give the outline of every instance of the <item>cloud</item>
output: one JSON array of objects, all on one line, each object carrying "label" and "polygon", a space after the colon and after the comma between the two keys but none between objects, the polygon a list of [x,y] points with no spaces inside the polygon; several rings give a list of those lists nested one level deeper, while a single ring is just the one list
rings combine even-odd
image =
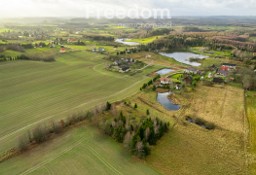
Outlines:
[{"label": "cloud", "polygon": [[99,15],[104,15],[105,12],[111,13],[111,11],[127,11],[137,9],[147,9],[164,8],[169,10],[173,16],[197,16],[220,15],[256,15],[256,0],[131,0],[127,1],[123,0],[21,0],[9,0],[7,1],[0,1],[0,17],[39,17],[37,16],[46,17],[77,17],[85,17],[86,14],[95,15],[94,13],[102,13]]}]

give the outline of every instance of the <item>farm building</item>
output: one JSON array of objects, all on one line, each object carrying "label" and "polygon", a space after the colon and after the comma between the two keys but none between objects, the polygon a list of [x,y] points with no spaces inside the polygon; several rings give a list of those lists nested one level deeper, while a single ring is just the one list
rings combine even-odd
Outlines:
[{"label": "farm building", "polygon": [[119,72],[126,72],[130,71],[130,67],[126,65],[122,65],[118,68],[120,69]]},{"label": "farm building", "polygon": [[105,52],[105,49],[104,48],[100,48],[99,47],[98,52],[103,53],[101,52]]},{"label": "farm building", "polygon": [[98,48],[94,48],[93,47],[92,52],[97,52],[101,53],[105,52],[105,49],[104,48],[100,48],[96,49]]},{"label": "farm building", "polygon": [[170,83],[170,82],[169,78],[163,78],[165,77],[161,78],[160,79],[160,83],[163,85],[169,85]]},{"label": "farm building", "polygon": [[229,71],[229,70],[236,69],[237,65],[236,64],[224,63],[223,63],[221,67],[223,69],[225,69]]},{"label": "farm building", "polygon": [[74,38],[69,38],[68,40],[67,38],[67,43],[73,43],[78,42],[78,40]]},{"label": "farm building", "polygon": [[60,53],[65,53],[66,51],[66,50],[63,46],[60,50]]}]

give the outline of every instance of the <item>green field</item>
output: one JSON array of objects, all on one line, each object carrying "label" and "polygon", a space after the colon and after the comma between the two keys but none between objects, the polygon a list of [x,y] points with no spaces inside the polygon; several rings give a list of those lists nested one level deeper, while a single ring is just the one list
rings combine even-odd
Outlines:
[{"label": "green field", "polygon": [[148,44],[156,40],[157,39],[161,38],[161,36],[154,36],[152,37],[145,38],[135,39],[130,39],[126,41],[129,42],[136,42],[142,44]]},{"label": "green field", "polygon": [[[249,125],[250,132],[249,135],[249,150],[251,154],[252,157],[255,157],[256,153],[256,93],[254,92],[247,92],[246,95],[247,95],[246,100],[247,114]],[[249,162],[250,166],[251,173],[254,174],[256,173],[256,165],[255,161],[251,161],[253,162]]]},{"label": "green field", "polygon": [[[103,55],[86,52],[71,52],[57,57],[56,62],[49,63],[30,61],[5,62],[0,64],[0,74],[1,78],[0,83],[0,146],[0,153],[15,146],[20,135],[39,124],[47,122],[56,119],[64,118],[75,113],[84,111],[97,105],[110,101],[120,100],[129,96],[137,92],[142,84],[149,79],[144,75],[149,72],[146,68],[142,73],[132,76],[116,73],[109,72],[104,69],[107,61],[103,60]],[[151,66],[149,70],[155,70]]]},{"label": "green field", "polygon": [[124,149],[113,140],[107,138],[98,132],[98,130],[92,127],[86,125],[75,129],[52,141],[46,145],[42,145],[31,151],[9,160],[1,164],[0,165],[0,174],[20,174],[24,175],[31,174],[39,175],[52,174],[59,174],[63,175],[76,174],[91,175],[106,174],[113,175],[115,174],[119,175],[124,174],[131,175],[129,174],[144,175],[144,174],[151,175],[160,174],[145,164],[130,157]]}]

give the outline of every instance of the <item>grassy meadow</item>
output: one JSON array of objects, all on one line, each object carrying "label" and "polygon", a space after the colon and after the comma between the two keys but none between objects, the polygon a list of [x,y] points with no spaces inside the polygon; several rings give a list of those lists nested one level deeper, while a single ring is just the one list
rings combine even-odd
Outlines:
[{"label": "grassy meadow", "polygon": [[[122,111],[127,116],[145,116],[148,108],[150,112],[150,116],[156,116],[165,121],[170,122],[170,131],[160,139],[156,146],[152,146],[151,153],[146,159],[147,164],[157,170],[162,174],[175,175],[196,175],[200,174],[209,175],[243,175],[247,173],[247,164],[246,160],[247,152],[246,148],[248,127],[246,121],[244,107],[244,100],[243,89],[230,86],[218,86],[210,87],[200,85],[193,91],[175,95],[178,104],[182,104],[182,108],[177,111],[167,111],[160,103],[156,102],[156,92],[149,90],[139,93],[135,96],[126,99],[126,102],[133,107],[136,103],[138,107],[135,111],[125,105],[121,105],[117,108]],[[217,127],[213,130],[208,130],[196,125],[185,121],[187,115],[192,116],[196,116],[213,123]]]},{"label": "grassy meadow", "polygon": [[[164,174],[174,175],[178,174],[187,175],[196,175],[200,174],[209,175],[242,175],[247,172],[247,168],[245,159],[246,155],[246,149],[245,149],[247,126],[244,122],[245,118],[243,104],[244,100],[243,95],[243,90],[238,88],[228,86],[223,88],[219,87],[209,87],[199,86],[193,94],[189,93],[180,99],[184,98],[183,103],[183,109],[175,114],[178,120],[178,124],[166,135],[159,141],[158,146],[152,149],[152,154],[148,157],[147,162]],[[216,125],[216,129],[212,131],[209,131],[196,125],[186,122],[183,117],[187,115],[194,115],[214,123]]]},{"label": "grassy meadow", "polygon": [[254,92],[246,92],[246,100],[247,114],[250,131],[249,134],[249,150],[251,155],[250,156],[249,162],[250,166],[250,170],[251,174],[255,174],[256,172],[256,164],[255,160],[256,150],[256,117],[255,119],[256,113],[256,93]]},{"label": "grassy meadow", "polygon": [[32,174],[36,175],[55,174],[70,175],[68,174],[95,175],[101,174],[118,175],[128,175],[132,174],[141,175],[147,174],[148,175],[157,175],[159,173],[142,162],[130,157],[130,155],[119,145],[115,141],[110,139],[102,134],[96,129],[90,125],[84,124],[83,126],[73,129],[59,137],[50,141],[47,143],[39,146],[31,151],[9,160],[0,164],[0,174],[18,174],[25,175]]},{"label": "grassy meadow", "polygon": [[[100,104],[110,101],[120,100],[137,92],[146,79],[144,71],[147,72],[147,69],[134,76],[130,76],[122,74],[109,72],[104,69],[107,62],[103,59],[103,55],[86,52],[73,52],[60,55],[56,58],[56,62],[47,63],[43,62],[27,61],[5,62],[0,64],[0,74],[1,78],[0,83],[0,145],[0,153],[17,145],[18,136],[39,124],[56,119],[64,118],[75,113],[83,111]],[[148,69],[152,70],[155,68],[151,67]]]}]

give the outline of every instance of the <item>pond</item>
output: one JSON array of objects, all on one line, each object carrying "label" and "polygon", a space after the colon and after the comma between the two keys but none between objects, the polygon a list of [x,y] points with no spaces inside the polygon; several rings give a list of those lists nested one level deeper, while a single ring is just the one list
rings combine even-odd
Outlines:
[{"label": "pond", "polygon": [[160,53],[161,55],[166,56],[170,58],[174,58],[176,61],[186,64],[193,66],[200,66],[201,64],[197,62],[191,61],[190,62],[190,58],[203,59],[208,58],[208,56],[201,55],[189,52],[176,52],[172,53]]},{"label": "pond", "polygon": [[157,100],[157,101],[167,109],[170,110],[175,111],[180,109],[180,106],[175,104],[173,104],[173,103],[168,97],[170,94],[170,92],[166,92],[168,93],[158,93]]},{"label": "pond", "polygon": [[140,44],[135,42],[131,42],[125,41],[128,39],[122,39],[124,38],[120,39],[116,39],[115,42],[120,43],[125,45],[134,46],[138,45]]},{"label": "pond", "polygon": [[160,75],[164,75],[174,71],[174,70],[166,68],[164,69],[162,69],[156,72],[156,73]]}]

